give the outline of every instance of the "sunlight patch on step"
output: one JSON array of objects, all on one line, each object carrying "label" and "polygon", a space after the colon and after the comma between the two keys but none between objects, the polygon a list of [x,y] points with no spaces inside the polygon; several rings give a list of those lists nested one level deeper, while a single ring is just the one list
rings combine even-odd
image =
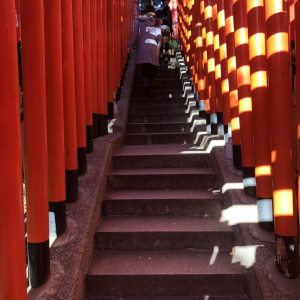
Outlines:
[{"label": "sunlight patch on step", "polygon": [[210,260],[209,264],[212,265],[214,264],[216,259],[219,252],[219,248],[218,246],[214,246],[213,252],[211,257]]},{"label": "sunlight patch on step", "polygon": [[232,205],[232,206],[226,209],[222,210],[220,221],[221,222],[228,222],[228,226],[229,224],[230,226],[244,223],[258,223],[258,214],[257,205]]},{"label": "sunlight patch on step", "polygon": [[244,188],[244,186],[242,182],[236,182],[238,183],[231,182],[233,183],[225,183],[222,187],[222,194],[223,194],[230,190],[243,190]]},{"label": "sunlight patch on step", "polygon": [[182,91],[184,91],[186,87],[190,85],[190,82],[186,81],[184,83],[183,81],[182,87]]},{"label": "sunlight patch on step", "polygon": [[116,120],[117,119],[112,119],[108,124],[108,133],[113,133],[113,125],[115,124]]},{"label": "sunlight patch on step", "polygon": [[192,126],[190,130],[190,132],[194,132],[196,126],[206,125],[206,121],[203,119],[199,119],[201,120],[195,120],[192,122]]},{"label": "sunlight patch on step", "polygon": [[[181,151],[180,154],[185,154],[210,153],[214,147],[218,147],[226,145],[224,139],[216,139],[210,140],[208,139],[212,137],[211,136],[207,136],[206,137],[207,133],[203,131],[204,132],[198,132],[197,135],[196,139],[195,139],[193,144],[197,144],[197,141],[200,140],[201,136],[204,136],[201,142],[200,146],[194,146],[189,148],[190,150]],[[196,123],[195,127],[197,125]]]},{"label": "sunlight patch on step", "polygon": [[185,113],[188,113],[192,111],[192,108],[196,109],[195,108],[195,103],[193,103],[189,102],[186,109],[185,108]]},{"label": "sunlight patch on step", "polygon": [[192,121],[196,115],[198,118],[198,111],[196,110],[192,110],[194,111],[191,111],[190,115],[187,119],[187,122],[192,122]]},{"label": "sunlight patch on step", "polygon": [[56,227],[55,216],[54,212],[49,212],[49,246],[50,248],[52,244],[53,244],[57,237],[56,231]]},{"label": "sunlight patch on step", "polygon": [[233,252],[232,263],[239,263],[246,268],[250,268],[251,267],[255,264],[256,260],[256,252],[258,248],[259,247],[263,247],[263,245],[251,245],[247,246],[236,246],[233,248]]}]

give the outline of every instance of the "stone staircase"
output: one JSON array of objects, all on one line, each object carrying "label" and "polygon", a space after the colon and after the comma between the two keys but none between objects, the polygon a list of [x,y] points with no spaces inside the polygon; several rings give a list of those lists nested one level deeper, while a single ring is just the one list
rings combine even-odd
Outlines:
[{"label": "stone staircase", "polygon": [[192,113],[196,111],[196,102],[182,97],[182,88],[178,70],[168,69],[162,66],[159,70],[154,85],[153,98],[148,98],[142,90],[141,72],[138,68],[136,72],[124,145],[113,157],[111,171],[108,177],[107,190],[102,206],[101,222],[95,235],[95,254],[86,278],[85,300],[147,300],[248,299],[246,271],[239,263],[233,263],[231,254],[234,243],[234,233],[228,225],[219,221],[223,205],[221,196],[211,192],[217,185],[215,172],[211,167],[209,154],[195,143],[195,135],[192,131],[193,122]]}]

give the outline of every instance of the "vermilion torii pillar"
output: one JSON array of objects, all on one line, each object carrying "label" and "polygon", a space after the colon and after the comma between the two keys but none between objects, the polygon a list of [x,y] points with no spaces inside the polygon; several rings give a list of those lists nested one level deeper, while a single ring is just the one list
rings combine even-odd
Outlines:
[{"label": "vermilion torii pillar", "polygon": [[230,105],[231,125],[232,139],[233,159],[233,163],[236,169],[242,169],[241,155],[240,132],[240,124],[238,106],[237,76],[236,71],[236,58],[235,54],[234,31],[234,27],[232,7],[232,0],[224,0],[225,16],[225,22],[227,50],[227,65],[229,85],[229,95]]},{"label": "vermilion torii pillar", "polygon": [[85,111],[86,133],[86,145],[87,153],[91,153],[93,150],[93,117],[92,88],[92,82],[91,59],[91,17],[90,19],[91,13],[91,0],[83,0],[82,10],[83,26],[83,42],[84,64],[84,80],[85,102]]},{"label": "vermilion torii pillar", "polygon": [[299,252],[299,234],[295,188],[295,180],[296,176],[295,171],[293,129],[292,96],[292,85],[289,66],[290,62],[289,27],[289,4],[282,0],[268,0],[265,2],[266,10],[265,14],[267,27],[267,53],[269,77],[269,91],[268,95],[270,103],[270,116],[272,156],[271,156],[273,175],[273,194],[274,222],[276,238],[276,259],[277,269],[286,277],[291,278],[295,278],[299,276],[299,264],[298,260]]},{"label": "vermilion torii pillar", "polygon": [[253,120],[254,143],[255,165],[256,191],[258,214],[258,221],[260,227],[269,231],[273,230],[272,188],[271,159],[271,154],[269,117],[268,81],[267,83],[267,64],[266,49],[265,45],[266,41],[265,37],[266,33],[265,12],[264,0],[252,1],[254,0],[247,0],[247,11],[249,39],[249,55],[251,79],[251,92],[252,98]]},{"label": "vermilion torii pillar", "polygon": [[0,34],[1,38],[0,51],[0,101],[1,105],[0,114],[0,138],[2,142],[0,149],[0,163],[1,167],[0,178],[0,245],[0,294],[2,299],[26,299],[27,295],[25,247],[24,213],[23,208],[21,147],[20,126],[19,91],[18,72],[17,44],[15,18],[15,7],[14,0],[9,0],[1,2],[0,17]]},{"label": "vermilion torii pillar", "polygon": [[197,0],[195,4],[196,6],[196,14],[195,18],[197,18],[197,20],[195,26],[195,32],[196,36],[195,37],[196,51],[195,56],[196,54],[196,66],[197,84],[196,88],[197,88],[199,104],[199,116],[204,118],[205,116],[205,79],[203,65],[203,49],[202,28],[201,19],[200,0]]},{"label": "vermilion torii pillar", "polygon": [[49,208],[55,215],[56,231],[58,237],[66,231],[66,195],[65,172],[65,159],[64,136],[63,101],[62,56],[61,0],[44,0],[45,43],[46,80],[47,123],[48,159],[48,180]]},{"label": "vermilion torii pillar", "polygon": [[212,9],[213,7],[212,13],[213,17],[212,18],[213,22],[214,42],[214,48],[215,66],[215,70],[216,92],[216,105],[218,133],[219,134],[223,135],[224,133],[223,120],[223,103],[222,99],[221,82],[221,74],[220,53],[220,45],[219,36],[218,23],[218,19],[217,0],[213,0],[212,3]]},{"label": "vermilion torii pillar", "polygon": [[103,136],[108,134],[107,122],[108,118],[107,114],[108,114],[107,98],[108,93],[107,91],[108,87],[107,80],[107,21],[107,0],[97,0],[97,30],[98,34],[97,45],[97,57],[98,55],[97,63],[97,100],[98,122],[98,135]]},{"label": "vermilion torii pillar", "polygon": [[[296,37],[296,68],[300,69],[300,50],[299,52],[300,44],[300,4],[299,0],[295,1],[295,23],[296,33],[295,31]],[[300,75],[296,76],[296,82],[297,112],[297,137],[298,153],[297,151],[298,159],[298,170],[300,170],[300,117],[300,86]],[[300,189],[298,188],[298,216],[300,216]],[[300,175],[298,172],[298,187],[300,186]]]},{"label": "vermilion torii pillar", "polygon": [[203,81],[204,87],[205,110],[205,112],[204,117],[205,115],[208,125],[210,122],[209,116],[207,117],[206,118],[206,114],[210,114],[210,108],[208,96],[208,90],[207,86],[208,82],[207,75],[207,57],[206,38],[206,29],[205,25],[204,6],[204,2],[205,1],[201,0],[200,5],[200,21],[202,25],[201,27],[202,45],[202,50],[203,48],[202,55],[202,66],[204,77],[204,83]]},{"label": "vermilion torii pillar", "polygon": [[107,51],[107,79],[108,77],[107,84],[108,88],[107,89],[107,95],[108,115],[108,119],[113,119],[114,115],[114,104],[115,72],[116,72],[115,67],[115,37],[114,39],[115,33],[115,14],[114,10],[115,4],[115,0],[107,0],[107,49],[104,51]]},{"label": "vermilion torii pillar", "polygon": [[210,106],[210,114],[211,134],[217,134],[217,127],[216,94],[215,71],[215,67],[214,44],[214,37],[212,13],[212,0],[204,0],[204,13],[206,33],[206,39],[207,61],[207,83],[208,95]]},{"label": "vermilion torii pillar", "polygon": [[278,271],[284,276],[288,278],[295,278],[299,276],[299,232],[298,215],[296,202],[295,185],[296,176],[295,171],[293,130],[292,95],[292,87],[290,70],[289,66],[290,62],[289,27],[289,2],[282,0],[267,0],[265,3],[265,12],[267,35],[267,54],[269,77],[269,91],[268,95],[270,103],[271,149],[271,156],[273,176],[273,195],[274,223],[276,238],[276,263]]},{"label": "vermilion torii pillar", "polygon": [[77,200],[78,196],[78,173],[77,150],[76,112],[75,93],[74,63],[73,31],[72,8],[72,0],[61,0],[62,22],[62,59],[63,81],[63,92],[64,114],[64,124],[65,154],[66,200],[68,202],[73,202]]},{"label": "vermilion torii pillar", "polygon": [[91,70],[92,100],[92,107],[93,129],[93,137],[95,140],[98,136],[98,127],[97,108],[98,110],[97,103],[97,0],[91,0],[91,55]]},{"label": "vermilion torii pillar", "polygon": [[73,10],[73,31],[74,45],[75,87],[76,107],[77,141],[78,167],[78,175],[80,176],[85,174],[87,170],[87,162],[86,155],[87,151],[86,146],[86,132],[85,109],[85,98],[84,75],[84,64],[83,41],[83,28],[82,7],[83,3],[82,0],[73,0],[72,4]]},{"label": "vermilion torii pillar", "polygon": [[256,189],[254,169],[255,162],[254,161],[253,138],[253,125],[252,108],[251,89],[250,74],[249,57],[248,34],[247,11],[246,0],[232,0],[233,8],[234,25],[235,35],[235,51],[237,66],[237,83],[238,91],[239,113],[241,137],[242,164],[243,176],[244,192],[247,194],[255,197],[256,193]]},{"label": "vermilion torii pillar", "polygon": [[28,257],[29,265],[29,278],[32,287],[37,287],[46,282],[49,277],[50,273],[49,232],[48,209],[48,167],[47,144],[47,127],[46,104],[45,52],[44,17],[44,10],[43,1],[35,0],[20,0],[21,20],[22,44],[22,64],[24,111],[24,135],[25,157],[25,176],[26,188],[27,222]]},{"label": "vermilion torii pillar", "polygon": [[227,66],[227,53],[226,36],[225,23],[225,19],[224,0],[217,0],[218,19],[219,41],[220,47],[219,56],[220,54],[221,76],[221,87],[223,106],[223,118],[225,138],[227,141],[228,133],[228,126],[230,123],[230,114],[229,91],[229,86]]}]

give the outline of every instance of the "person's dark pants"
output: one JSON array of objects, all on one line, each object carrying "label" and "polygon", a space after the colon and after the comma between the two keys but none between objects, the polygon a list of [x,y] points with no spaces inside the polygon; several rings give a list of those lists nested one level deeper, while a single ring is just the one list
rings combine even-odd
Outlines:
[{"label": "person's dark pants", "polygon": [[149,94],[152,94],[152,81],[156,75],[157,71],[157,66],[154,65],[150,63],[143,63],[142,65],[141,63],[142,69],[143,84],[144,90],[147,90],[148,88]]}]

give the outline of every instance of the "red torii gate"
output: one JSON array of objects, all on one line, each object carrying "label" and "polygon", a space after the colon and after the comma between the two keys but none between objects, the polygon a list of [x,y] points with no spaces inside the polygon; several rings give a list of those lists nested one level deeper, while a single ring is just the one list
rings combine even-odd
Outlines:
[{"label": "red torii gate", "polygon": [[[49,277],[48,216],[48,202],[59,203],[62,209],[55,210],[65,224],[64,201],[75,201],[77,196],[77,176],[86,173],[86,142],[93,142],[87,138],[87,127],[97,129],[98,135],[105,134],[107,118],[112,117],[112,106],[126,60],[126,44],[132,31],[133,6],[127,6],[124,1],[97,0],[85,8],[84,26],[81,16],[82,0],[61,0],[61,9],[56,1],[21,0],[21,34],[23,46],[24,103],[25,123],[25,175],[27,187],[29,260],[30,279],[34,287],[42,284]],[[223,95],[223,107],[228,107],[225,100],[227,92],[230,99],[230,115],[226,122],[230,120],[235,149],[240,149],[241,135],[247,135],[247,130],[240,130],[239,118],[249,104],[237,109],[237,95],[244,105],[244,98],[237,94],[235,59],[238,45],[234,46],[237,23],[237,13],[231,14],[232,5],[247,4],[247,22],[240,28],[249,28],[249,38],[263,32],[253,26],[252,17],[260,21],[261,26],[266,25],[266,49],[263,53],[264,38],[260,43],[250,43],[250,72],[243,73],[243,79],[251,83],[251,95],[247,93],[246,98],[252,97],[253,105],[258,96],[265,100],[266,88],[271,106],[254,106],[254,118],[262,120],[265,113],[270,110],[270,123],[264,122],[265,133],[254,130],[256,190],[258,201],[273,199],[274,219],[277,247],[277,267],[286,277],[295,278],[299,275],[298,263],[299,235],[298,213],[296,197],[292,106],[291,81],[288,67],[290,60],[290,40],[294,32],[289,25],[289,7],[284,0],[272,0],[260,1],[256,7],[251,0],[224,0],[224,9],[218,0],[179,0],[180,35],[182,51],[198,51],[190,62],[199,63],[195,71],[199,72],[199,101],[210,100],[212,82],[208,80],[208,63],[218,59],[227,70],[220,73],[224,84]],[[19,38],[19,24],[18,1],[6,0],[1,2],[0,33],[4,40],[0,47],[0,92],[1,98],[0,139],[7,142],[1,148],[0,198],[12,201],[0,201],[0,228],[8,229],[0,237],[1,246],[0,253],[0,287],[5,299],[26,299],[26,287],[21,158],[19,110],[19,96],[16,45]],[[51,77],[71,92],[69,100],[61,89],[56,90],[64,100],[64,135],[58,138],[65,141],[65,157],[57,158],[61,165],[49,168],[48,158],[57,159],[52,149],[58,146],[53,136],[46,138],[54,129],[52,111],[46,101],[51,97],[46,89],[53,84],[44,78],[52,69],[62,75]],[[207,33],[216,33],[215,28],[207,30],[205,22],[205,9],[210,5],[217,5],[217,12],[225,19],[218,24],[221,51],[210,51],[209,58],[207,48],[211,45],[211,40],[207,39]],[[46,54],[44,36],[55,36],[61,29],[62,58],[54,64],[49,63],[50,56]],[[96,77],[98,89],[92,88],[93,94],[88,96],[81,87],[87,78],[81,73],[83,69],[89,71],[95,88],[95,69],[91,69],[92,60],[97,69],[97,73],[109,75]],[[202,4],[203,19],[195,24],[202,29],[189,30],[189,7]],[[48,172],[60,171],[65,160],[65,176],[60,176],[59,198],[48,182]],[[52,9],[57,13],[58,18],[64,12],[64,20],[57,20],[56,27],[47,28],[47,13]],[[299,28],[300,8],[297,0],[295,7],[296,27]],[[81,90],[80,110],[75,99],[77,89]],[[271,145],[262,145],[262,135],[271,140]],[[91,51],[91,59],[84,59],[83,46],[86,51]],[[72,69],[71,65],[77,53],[79,65]],[[74,24],[72,16],[79,12],[80,22]],[[239,150],[236,150],[235,166],[239,168]],[[255,60],[259,53],[268,63]],[[246,66],[242,56],[237,68]],[[17,288],[9,289],[12,277]],[[188,47],[196,39],[200,40],[195,47]],[[42,260],[42,265],[35,265],[33,260]],[[67,35],[67,31],[76,31],[75,35]],[[110,15],[108,27],[106,27],[108,11]],[[266,20],[260,13],[266,10]],[[95,29],[99,36],[95,44]],[[247,164],[242,159],[242,166],[248,168]],[[300,62],[299,51],[295,54]],[[224,26],[227,34],[224,40]],[[67,193],[73,189],[72,196]],[[266,72],[269,78],[267,86]],[[267,221],[262,217],[261,223]]]},{"label": "red torii gate", "polygon": [[[229,123],[227,95],[229,92],[230,106],[230,113],[234,166],[240,168],[240,157],[243,170],[245,193],[256,196],[258,205],[259,225],[266,230],[273,230],[273,219],[276,238],[276,259],[278,271],[288,278],[295,278],[299,276],[299,232],[297,200],[295,183],[296,179],[294,148],[293,108],[291,76],[289,66],[291,58],[291,42],[294,38],[293,24],[289,18],[290,4],[292,13],[294,1],[274,0],[257,1],[251,0],[179,0],[178,5],[181,48],[185,55],[191,72],[190,76],[195,76],[193,64],[200,63],[201,69],[197,68],[197,78],[202,78],[197,86],[200,102],[207,101],[206,115],[211,115],[217,112],[216,103],[218,88],[215,81],[220,76],[213,76],[217,71],[216,67],[221,61],[223,113],[227,116],[225,121]],[[194,18],[195,6],[200,7],[200,30],[195,30],[189,18]],[[219,27],[213,27],[213,8],[217,5]],[[299,1],[296,1],[296,28],[300,27],[297,19],[300,15]],[[198,47],[192,48],[195,39],[199,39]],[[298,104],[298,141],[299,139],[299,117],[300,113]],[[197,50],[196,61],[190,60]],[[300,81],[297,77],[297,87],[300,87]],[[256,185],[252,185],[255,173]],[[220,43],[216,40],[213,36],[219,37]],[[224,36],[224,26],[226,30],[226,40]],[[295,51],[298,58],[300,52]],[[300,34],[300,28],[295,34]],[[251,186],[255,189],[247,190]]]},{"label": "red torii gate", "polygon": [[[50,270],[48,213],[49,207],[55,214],[57,235],[61,235],[66,229],[66,202],[76,201],[78,193],[78,177],[86,172],[86,153],[93,150],[93,138],[107,134],[107,123],[108,113],[118,88],[124,67],[127,61],[127,42],[131,36],[133,19],[134,5],[125,5],[125,1],[90,0],[0,0],[0,33],[3,38],[0,48],[0,84],[1,122],[0,135],[3,142],[0,151],[1,155],[0,194],[0,245],[0,297],[4,299],[27,299],[26,273],[22,167],[20,124],[20,91],[18,83],[18,71],[17,42],[22,41],[22,65],[24,105],[25,165],[24,169],[26,188],[28,257],[29,276],[31,287],[38,287],[48,279]],[[85,91],[84,86],[90,86],[89,91]],[[109,21],[107,15],[110,11]]]}]

